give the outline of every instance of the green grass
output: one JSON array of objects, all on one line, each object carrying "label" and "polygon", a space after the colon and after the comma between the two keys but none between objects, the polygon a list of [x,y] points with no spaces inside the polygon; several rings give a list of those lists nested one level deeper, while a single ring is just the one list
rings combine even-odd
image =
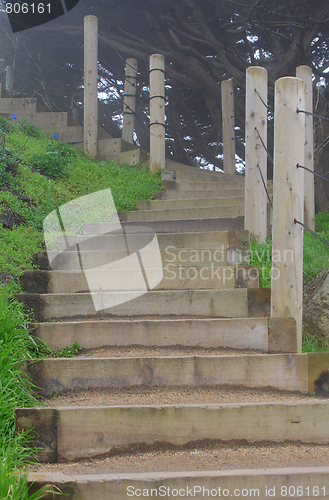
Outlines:
[{"label": "green grass", "polygon": [[[321,271],[329,266],[329,247],[319,240],[313,235],[305,230],[304,233],[304,250],[303,270],[304,278],[316,277]],[[266,242],[262,244],[252,241],[250,248],[251,254],[250,264],[259,266],[260,274],[260,287],[271,287],[271,272],[272,250],[272,239],[268,238]],[[329,242],[329,213],[320,213],[315,215],[316,227],[316,233],[325,240]]]},{"label": "green grass", "polygon": [[328,352],[329,350],[329,346],[327,341],[320,343],[319,339],[317,339],[314,335],[312,338],[308,338],[305,334],[303,337],[302,353],[315,352]]},{"label": "green grass", "polygon": [[44,248],[44,240],[42,232],[43,220],[54,209],[67,202],[91,193],[110,188],[117,211],[136,210],[136,201],[152,199],[154,192],[161,188],[160,174],[154,174],[140,165],[129,165],[121,166],[109,160],[98,162],[93,161],[82,152],[48,137],[30,124],[15,124],[0,117],[0,151],[6,149],[5,159],[0,159],[0,213],[9,209],[16,215],[24,219],[24,223],[14,226],[12,230],[0,229],[0,271],[18,278],[25,270],[34,269],[30,256]]},{"label": "green grass", "polygon": [[[159,174],[153,174],[139,165],[121,166],[110,161],[96,162],[85,156],[83,152],[49,138],[34,126],[25,122],[18,124],[0,117],[0,217],[10,213],[19,221],[8,230],[0,222],[0,278],[4,282],[0,284],[0,423],[0,500],[27,500],[28,494],[26,467],[35,455],[30,440],[30,432],[15,433],[15,408],[39,405],[33,394],[33,385],[22,368],[22,362],[36,357],[75,356],[81,348],[76,343],[57,353],[52,351],[42,342],[37,345],[31,336],[28,326],[30,319],[23,311],[22,304],[13,299],[14,294],[22,290],[18,278],[27,270],[32,270],[36,268],[32,261],[32,255],[44,249],[43,220],[55,208],[67,202],[87,194],[110,188],[118,211],[135,210],[137,199],[152,199],[154,191],[160,190],[161,179]],[[31,500],[42,499],[47,488],[31,496]]]},{"label": "green grass", "polygon": [[[1,410],[0,417],[0,496],[1,500],[27,500],[28,494],[27,474],[26,467],[33,460],[36,450],[30,445],[31,431],[15,433],[15,408],[20,407],[30,407],[38,404],[32,393],[33,385],[25,373],[22,363],[31,358],[29,351],[29,347],[33,340],[29,332],[28,325],[29,319],[23,310],[22,304],[12,299],[8,299],[8,290],[3,287],[0,293],[0,403]],[[42,498],[46,488],[33,495],[32,499]]]}]

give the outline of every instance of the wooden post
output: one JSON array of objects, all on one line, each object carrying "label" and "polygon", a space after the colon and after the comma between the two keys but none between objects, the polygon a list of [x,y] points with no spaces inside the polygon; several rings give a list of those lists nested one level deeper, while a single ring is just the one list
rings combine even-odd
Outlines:
[{"label": "wooden post", "polygon": [[150,115],[150,170],[154,172],[165,169],[165,60],[163,55],[159,54],[154,54],[150,56]]},{"label": "wooden post", "polygon": [[134,124],[134,116],[136,101],[137,62],[137,60],[133,58],[128,58],[126,61],[125,77],[124,92],[123,119],[123,123],[122,138],[123,139],[132,144],[133,144]]},{"label": "wooden post", "polygon": [[297,164],[304,165],[305,139],[305,115],[297,112],[297,108],[305,110],[305,85],[303,81],[297,78],[287,77],[278,79],[275,86],[275,119],[274,142],[274,179],[272,264],[271,299],[271,317],[282,318],[291,317],[296,319],[297,327],[297,353],[302,352],[302,315],[303,293],[303,227],[293,221],[304,221],[304,170],[297,168]]},{"label": "wooden post", "polygon": [[73,108],[72,111],[72,116],[75,121],[80,125],[80,108]]},{"label": "wooden post", "polygon": [[97,135],[98,121],[98,97],[97,93],[98,57],[98,20],[96,16],[90,15],[84,17],[84,148],[93,159],[97,154],[97,145],[98,139]]},{"label": "wooden post", "polygon": [[12,93],[13,89],[13,77],[14,75],[13,66],[8,65],[7,67],[6,65],[6,90],[11,93]]},{"label": "wooden post", "polygon": [[236,174],[235,163],[235,139],[234,116],[234,96],[233,81],[229,80],[221,81],[222,110],[222,124],[223,146],[223,158],[224,172],[228,174]]},{"label": "wooden post", "polygon": [[259,135],[261,136],[265,146],[267,147],[267,110],[266,106],[267,102],[268,74],[265,68],[255,66],[247,68],[246,77],[246,126],[245,131],[246,145],[245,168],[245,211],[244,228],[257,238],[258,242],[264,243],[267,235],[267,197],[260,171],[261,170],[265,182],[267,182],[267,153],[260,139]]},{"label": "wooden post", "polygon": [[[305,223],[310,229],[315,230],[315,205],[314,182],[314,176],[311,172],[304,171],[305,181],[304,205],[305,215]],[[305,162],[304,166],[314,171],[314,152],[313,129],[313,116],[309,115],[305,115]],[[299,66],[296,70],[296,76],[304,81],[306,88],[306,92],[305,111],[313,113],[313,94],[312,71],[311,67],[307,66]]]}]

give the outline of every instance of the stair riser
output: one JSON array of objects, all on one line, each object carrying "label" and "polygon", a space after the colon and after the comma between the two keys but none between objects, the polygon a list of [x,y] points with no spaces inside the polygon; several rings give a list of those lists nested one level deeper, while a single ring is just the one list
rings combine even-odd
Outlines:
[{"label": "stair riser", "polygon": [[13,111],[19,120],[20,115],[28,113],[36,113],[37,109],[37,102],[36,98],[1,98],[0,105],[0,113],[9,113],[13,114]]},{"label": "stair riser", "polygon": [[[196,357],[192,356],[184,357],[127,358],[54,359],[42,360],[29,366],[29,372],[36,386],[45,392],[62,394],[71,391],[78,391],[99,390],[111,388],[129,388],[142,386],[155,387],[166,387],[183,386],[194,387],[221,386],[225,385],[264,389],[270,387],[276,390],[298,391],[305,394],[309,393],[309,383],[313,389],[315,380],[309,380],[307,365],[307,354],[299,355],[267,355],[253,355]],[[329,356],[327,366],[329,368]]]},{"label": "stair riser", "polygon": [[190,191],[207,190],[230,191],[230,190],[234,191],[238,188],[243,189],[239,184],[237,187],[237,184],[228,182],[204,182],[199,180],[194,182],[184,181],[179,181],[175,183],[175,190],[184,191]]},{"label": "stair riser", "polygon": [[[65,495],[66,500],[89,500],[93,498],[98,500],[127,498],[128,493],[133,497],[144,492],[150,496],[166,492],[173,497],[179,493],[200,500],[207,498],[211,498],[211,494],[216,498],[225,496],[229,497],[234,494],[244,496],[249,499],[254,498],[261,500],[267,500],[271,497],[275,500],[282,500],[283,494],[287,492],[303,494],[303,496],[297,496],[302,500],[310,500],[313,491],[322,498],[328,493],[329,475],[329,467],[298,467],[294,468],[282,468],[262,470],[253,469],[247,470],[239,470],[175,472],[157,472],[133,474],[103,474],[99,476],[90,474],[81,476],[73,475],[68,476],[58,473],[29,473],[29,483],[33,483],[31,493],[43,486],[51,484],[58,487]],[[45,498],[45,500],[53,500],[51,494]]]},{"label": "stair riser", "polygon": [[51,112],[38,113],[34,113],[25,113],[20,114],[17,118],[21,118],[38,127],[41,127],[44,132],[52,133],[59,132],[62,128],[66,128],[70,126],[72,120],[68,113],[64,112],[61,113],[57,112],[49,113]]},{"label": "stair riser", "polygon": [[240,230],[244,230],[244,217],[240,216],[239,217],[223,218],[196,219],[192,220],[175,220],[163,221],[131,222],[126,222],[125,225],[134,227],[137,225],[146,225],[152,229],[157,233],[177,233],[202,232]]},{"label": "stair riser", "polygon": [[169,209],[151,210],[127,212],[120,212],[120,219],[123,221],[127,221],[131,222],[136,221],[146,221],[177,220],[186,219],[184,220],[199,219],[222,218],[244,216],[244,205],[239,205],[237,206],[213,207],[177,209]]},{"label": "stair riser", "polygon": [[180,182],[185,181],[190,182],[194,182],[194,181],[198,182],[202,181],[203,182],[231,182],[238,185],[238,184],[244,187],[245,182],[245,178],[242,176],[235,176],[235,179],[230,179],[228,176],[224,177],[224,175],[220,173],[216,173],[200,169],[196,169],[190,168],[190,170],[186,170],[174,169],[175,171],[176,181]]},{"label": "stair riser", "polygon": [[[168,264],[163,267],[163,280],[152,289],[157,290],[181,290],[252,288],[259,288],[258,268],[252,267],[237,267],[205,263],[198,266],[190,266],[184,265],[178,267],[172,264]],[[85,273],[80,272],[54,271],[32,271],[24,274],[21,279],[21,283],[28,293],[79,293],[92,291],[87,281]],[[95,269],[94,274],[102,291],[114,291],[112,283],[126,284],[128,290],[139,290],[140,270],[123,269],[115,269],[107,272],[103,270],[99,271]],[[147,274],[159,271],[144,267]],[[106,273],[107,278],[103,280]]]},{"label": "stair riser", "polygon": [[[167,249],[160,252],[163,267],[170,266],[194,267],[207,266],[212,264],[217,267],[240,264],[247,264],[250,260],[250,250],[231,249],[227,250],[223,248],[211,249],[200,249],[198,250],[189,248],[181,249],[168,245]],[[68,251],[59,253],[49,252],[49,257],[54,270],[67,271],[80,271],[81,267],[78,252]],[[89,265],[82,264],[86,268],[94,268],[115,261],[124,257],[123,252],[117,251],[110,252],[94,250],[83,252],[84,261]],[[47,253],[41,251],[36,258],[36,263],[44,270],[50,270],[50,266]],[[147,255],[147,251],[142,255]],[[149,256],[154,256],[154,253]]]},{"label": "stair riser", "polygon": [[44,341],[51,349],[60,350],[66,346],[78,342],[82,349],[93,349],[108,346],[124,346],[129,347],[137,345],[148,347],[156,346],[161,347],[175,346],[192,347],[215,348],[256,349],[266,352],[296,352],[296,329],[295,322],[292,318],[282,319],[256,317],[258,318],[226,319],[181,319],[127,320],[89,321],[46,323],[33,324],[34,335]]},{"label": "stair riser", "polygon": [[[239,217],[221,218],[186,220],[175,220],[132,222],[122,222],[129,232],[131,227],[134,231],[139,226],[142,228],[149,228],[156,232],[159,240],[159,233],[166,233],[166,238],[168,233],[200,233],[211,232],[240,231],[244,231],[244,217],[240,216]],[[69,237],[69,242],[73,244],[76,240]],[[94,236],[95,233],[94,229],[90,229],[90,230]],[[63,244],[62,249],[67,248]],[[186,245],[187,249],[192,246]],[[93,224],[90,224],[90,228],[92,228]],[[205,248],[209,248],[209,244],[208,246]],[[94,249],[100,249],[99,247]]]},{"label": "stair riser", "polygon": [[[142,292],[119,292],[96,294],[95,299],[97,303],[98,311],[97,313],[91,295],[87,293],[75,294],[52,294],[48,295],[38,294],[17,294],[17,298],[24,303],[27,309],[33,308],[36,321],[46,321],[53,319],[85,318],[138,316],[175,316],[241,318],[255,315],[248,307],[248,294],[253,290],[241,289],[231,290],[204,290],[153,291],[141,294]],[[265,304],[267,311],[261,316],[267,316],[269,312],[269,304]],[[118,304],[118,300],[123,302],[118,305],[110,306],[110,304]]]},{"label": "stair riser", "polygon": [[226,197],[244,197],[244,189],[215,189],[213,186],[213,189],[206,190],[204,189],[199,189],[194,191],[188,190],[185,191],[181,190],[167,190],[163,198],[167,200],[200,199],[224,198]]},{"label": "stair riser", "polygon": [[[164,444],[182,446],[192,442],[201,442],[205,440],[214,440],[227,441],[234,440],[254,443],[262,441],[273,442],[283,442],[287,440],[294,442],[329,444],[329,402],[314,403],[305,403],[260,403],[208,405],[165,406],[79,407],[75,408],[41,409],[22,409],[16,410],[18,430],[25,429],[32,425],[44,450],[40,457],[42,461],[71,461],[105,454],[114,449],[124,449],[129,446],[145,443],[149,445]],[[53,449],[49,448],[50,441]],[[314,421],[316,425],[309,424]]]},{"label": "stair riser", "polygon": [[244,197],[228,197],[226,198],[198,199],[186,200],[162,200],[142,201],[136,202],[138,209],[143,210],[175,209],[199,208],[206,207],[222,207],[240,205],[244,206]]}]

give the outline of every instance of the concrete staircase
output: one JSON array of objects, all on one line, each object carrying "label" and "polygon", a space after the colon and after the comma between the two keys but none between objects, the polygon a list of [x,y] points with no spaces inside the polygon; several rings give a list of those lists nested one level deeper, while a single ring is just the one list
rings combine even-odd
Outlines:
[{"label": "concrete staircase", "polygon": [[[51,270],[46,253],[40,252],[35,258],[41,270],[25,273],[21,280],[26,292],[17,296],[35,315],[35,335],[57,351],[78,340],[83,350],[76,358],[45,359],[27,367],[47,406],[17,409],[17,427],[22,430],[34,426],[42,465],[30,473],[31,492],[44,484],[58,485],[67,500],[123,499],[129,496],[191,496],[198,499],[214,496],[242,496],[246,498],[311,498],[328,496],[329,467],[313,454],[312,467],[296,448],[302,444],[310,455],[314,446],[324,454],[329,443],[329,402],[321,396],[321,381],[329,368],[328,354],[296,354],[296,331],[294,319],[269,317],[270,289],[259,289],[257,270],[248,265],[249,233],[244,230],[244,177],[204,171],[167,161],[162,193],[157,200],[140,202],[136,212],[121,213],[120,218],[133,253],[139,249],[139,235],[145,225],[156,232],[164,271],[162,280],[150,291],[132,300],[105,310],[96,311],[80,261],[67,245],[74,245],[74,237],[59,241],[58,270]],[[46,113],[34,99],[9,99],[0,88],[0,114],[25,119],[77,147],[83,147],[83,130],[65,113]],[[121,250],[113,253],[113,235],[103,234],[101,225],[85,225],[83,242],[86,258],[96,267],[121,258]],[[110,156],[116,161],[129,164],[147,160],[147,153],[119,139],[103,135],[98,142],[100,156]],[[277,446],[265,469],[260,455],[265,456],[262,441]],[[133,269],[121,269],[116,270],[124,283],[137,280]],[[293,446],[298,456],[281,461],[283,446]]]},{"label": "concrete staircase", "polygon": [[[164,272],[163,280],[151,291],[133,300],[106,310],[95,312],[86,280],[74,255],[62,245],[61,271],[51,271],[45,252],[35,257],[42,270],[25,273],[21,280],[27,292],[18,296],[28,309],[32,306],[36,319],[35,334],[52,348],[60,349],[78,340],[84,352],[74,359],[45,359],[28,367],[48,406],[17,410],[17,425],[19,429],[34,427],[41,450],[39,456],[41,461],[50,464],[29,475],[35,488],[46,483],[57,485],[69,499],[123,499],[136,488],[158,490],[162,487],[187,491],[192,488],[195,498],[205,498],[198,485],[232,496],[235,489],[247,492],[259,490],[258,498],[281,497],[281,488],[303,486],[303,499],[314,486],[328,494],[329,467],[278,468],[280,464],[266,470],[239,467],[239,462],[231,462],[231,470],[209,469],[210,457],[204,470],[190,470],[181,465],[169,470],[140,465],[130,473],[137,451],[143,464],[143,452],[156,458],[162,449],[186,450],[203,446],[211,457],[211,443],[245,442],[251,448],[260,442],[317,444],[323,446],[329,443],[329,402],[313,395],[319,386],[319,378],[329,367],[327,354],[296,354],[296,329],[293,319],[269,319],[270,290],[259,288],[257,270],[246,264],[251,235],[243,229],[243,177],[196,171],[177,164],[173,174],[176,179],[162,195],[164,199],[139,203],[139,211],[119,214],[126,231],[135,226],[135,251],[138,246],[139,227],[147,225],[157,232]],[[101,225],[90,224],[83,227],[87,244],[84,248],[92,254],[95,266],[101,265],[111,244],[111,235],[102,235]],[[94,473],[71,473],[72,465],[88,459]],[[123,462],[119,474],[106,465],[112,453],[118,454]],[[225,402],[217,401],[213,394],[220,390]],[[172,404],[164,398],[168,390],[171,395]],[[124,281],[126,271],[119,270]]]}]

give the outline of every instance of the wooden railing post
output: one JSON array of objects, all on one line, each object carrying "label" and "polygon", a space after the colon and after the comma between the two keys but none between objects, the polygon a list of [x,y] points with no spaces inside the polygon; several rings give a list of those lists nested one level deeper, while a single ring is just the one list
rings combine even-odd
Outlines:
[{"label": "wooden railing post", "polygon": [[136,93],[137,71],[137,60],[133,58],[128,58],[126,61],[124,91],[123,122],[122,139],[132,144],[133,144],[134,125],[134,117],[136,101]]},{"label": "wooden railing post", "polygon": [[150,56],[150,141],[150,170],[154,172],[165,169],[165,60],[163,55],[159,54],[154,54]]},{"label": "wooden railing post", "polygon": [[223,146],[223,159],[224,173],[231,174],[236,174],[235,163],[235,139],[234,116],[234,96],[233,81],[229,80],[221,81],[222,110],[222,124]]},{"label": "wooden railing post", "polygon": [[98,131],[98,99],[97,86],[98,64],[98,20],[96,16],[90,15],[84,17],[84,148],[93,159],[97,154],[97,145],[98,139],[97,135]]},{"label": "wooden railing post", "polygon": [[[310,229],[315,230],[315,205],[314,182],[314,176],[311,172],[304,171],[305,181],[304,205],[305,215],[305,223]],[[304,166],[314,171],[314,151],[313,128],[313,116],[309,115],[305,115],[305,162]],[[296,70],[296,76],[304,81],[306,88],[306,92],[305,111],[313,113],[313,94],[312,71],[311,67],[307,66],[299,66]]]},{"label": "wooden railing post", "polygon": [[[267,182],[267,153],[264,147],[267,147],[267,99],[268,77],[266,68],[253,66],[248,68],[246,74],[246,120],[245,137],[246,143],[245,166],[245,211],[244,228],[250,232],[261,243],[265,242],[267,235],[267,197],[260,171],[261,171],[265,182]],[[260,139],[260,136],[265,144],[263,145]]]},{"label": "wooden railing post", "polygon": [[297,109],[305,109],[305,85],[303,81],[297,78],[287,77],[278,79],[275,85],[274,173],[273,224],[271,299],[271,317],[282,318],[290,317],[295,318],[297,325],[297,353],[302,351],[302,315],[303,293],[303,227],[294,221],[304,222],[304,170],[297,168],[297,164],[304,165],[305,125],[305,114],[297,113]]}]

